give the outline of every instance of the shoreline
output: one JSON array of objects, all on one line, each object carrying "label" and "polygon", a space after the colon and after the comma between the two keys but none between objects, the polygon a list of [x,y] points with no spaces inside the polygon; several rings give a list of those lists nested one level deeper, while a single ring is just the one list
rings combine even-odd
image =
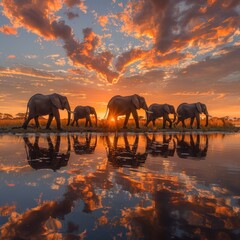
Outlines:
[{"label": "shoreline", "polygon": [[99,134],[126,133],[132,134],[157,133],[178,133],[182,134],[187,133],[195,133],[193,134],[199,133],[203,134],[216,133],[240,133],[240,127],[224,128],[225,127],[219,128],[214,128],[214,127],[210,129],[187,129],[189,128],[183,129],[163,129],[159,128],[153,129],[150,128],[146,129],[147,128],[137,129],[132,128],[124,129],[112,129],[90,128],[84,128],[64,129],[60,131],[56,129],[49,130],[43,129],[35,129],[31,128],[26,130],[24,129],[18,129],[0,128],[0,133],[1,135],[8,134],[16,135],[33,134],[77,134],[88,133]]}]

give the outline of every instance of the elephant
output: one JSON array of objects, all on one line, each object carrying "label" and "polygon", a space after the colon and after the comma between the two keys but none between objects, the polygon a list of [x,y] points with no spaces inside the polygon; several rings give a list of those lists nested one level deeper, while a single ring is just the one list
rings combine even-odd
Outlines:
[{"label": "elephant", "polygon": [[145,163],[148,154],[146,152],[142,153],[138,153],[137,151],[139,142],[139,135],[136,135],[135,138],[132,148],[130,144],[129,145],[128,137],[125,133],[124,135],[119,138],[123,138],[124,142],[124,146],[118,144],[119,136],[117,135],[114,136],[113,144],[111,143],[110,138],[109,136],[106,136],[107,150],[108,148],[107,155],[108,161],[112,163],[113,165],[118,167],[125,166],[138,167]]},{"label": "elephant", "polygon": [[74,136],[72,136],[73,140],[73,145],[74,151],[76,155],[88,154],[92,154],[94,151],[97,145],[97,136],[96,134],[93,142],[92,136],[91,132],[90,134],[87,133],[83,139],[83,141],[80,141],[78,135]]},{"label": "elephant", "polygon": [[183,103],[178,106],[177,110],[178,120],[175,124],[176,127],[180,121],[182,122],[182,126],[185,128],[186,126],[184,122],[185,119],[190,118],[191,118],[190,127],[191,129],[194,121],[194,118],[196,118],[197,124],[197,129],[200,129],[200,114],[203,113],[206,115],[206,122],[205,126],[208,126],[208,118],[209,116],[206,105],[202,103],[198,102],[196,103],[189,104],[187,103]]},{"label": "elephant", "polygon": [[208,148],[208,135],[205,135],[205,140],[203,144],[201,144],[200,138],[200,134],[198,134],[196,135],[196,139],[194,142],[194,138],[192,134],[191,133],[189,139],[186,139],[186,137],[184,133],[181,137],[181,139],[177,136],[176,135],[177,143],[177,154],[179,157],[180,158],[189,158],[195,160],[200,160],[205,158],[207,154]]},{"label": "elephant", "polygon": [[[163,128],[167,127],[166,126],[166,121],[170,122],[169,123],[169,128],[172,128],[172,123],[175,122],[176,118],[176,114],[175,109],[173,105],[165,104],[159,104],[155,103],[150,105],[148,110],[152,112],[153,113],[147,113],[147,121],[145,125],[147,127],[150,121],[151,122],[152,121],[154,127],[155,125],[155,120],[158,118],[163,117]],[[169,114],[174,114],[174,118],[173,121],[169,118]]]},{"label": "elephant", "polygon": [[[151,139],[148,135],[146,135],[147,141],[147,152],[154,157],[156,157],[160,156],[164,158],[173,157],[175,152],[176,146],[176,144],[173,138],[172,134],[166,135],[167,134],[163,134],[163,140],[160,141],[156,139],[156,135],[154,133]],[[173,145],[169,144],[171,143],[172,140]]]},{"label": "elephant", "polygon": [[95,120],[96,126],[97,128],[97,114],[94,107],[88,106],[77,106],[74,110],[74,119],[72,123],[71,124],[72,127],[76,121],[76,126],[78,126],[78,120],[84,118],[86,118],[85,127],[87,127],[89,122],[90,127],[92,127],[92,123],[91,121],[90,114],[94,114],[95,116]]},{"label": "elephant", "polygon": [[61,140],[61,136],[57,135],[54,147],[52,140],[50,136],[47,137],[48,147],[40,147],[39,144],[39,136],[35,136],[35,140],[34,143],[31,143],[28,137],[29,136],[24,136],[23,139],[25,143],[26,148],[27,158],[29,164],[32,168],[37,170],[40,169],[51,169],[55,171],[60,168],[63,167],[67,166],[70,157],[70,153],[71,149],[69,135],[68,138],[68,148],[66,152],[67,153],[63,153],[59,152]]},{"label": "elephant", "polygon": [[33,117],[35,120],[36,125],[37,129],[39,126],[39,122],[38,120],[39,116],[49,115],[48,121],[46,127],[46,129],[50,129],[50,127],[53,117],[55,117],[57,124],[57,126],[58,130],[62,130],[61,127],[59,110],[58,109],[64,110],[65,108],[68,112],[68,119],[67,126],[69,125],[70,121],[71,110],[70,107],[67,97],[61,95],[56,93],[54,93],[49,95],[37,94],[33,95],[28,102],[27,107],[26,115],[25,119],[26,119],[22,126],[22,128],[27,129],[28,124]]},{"label": "elephant", "polygon": [[117,95],[113,97],[112,97],[108,103],[107,108],[109,111],[107,119],[107,123],[111,118],[114,118],[116,124],[117,117],[123,115],[125,115],[125,120],[123,126],[123,128],[127,129],[127,125],[131,112],[133,116],[135,121],[136,126],[139,130],[139,122],[138,118],[137,109],[143,108],[146,111],[148,111],[148,107],[144,98],[136,94],[133,95],[127,96],[123,96]]}]

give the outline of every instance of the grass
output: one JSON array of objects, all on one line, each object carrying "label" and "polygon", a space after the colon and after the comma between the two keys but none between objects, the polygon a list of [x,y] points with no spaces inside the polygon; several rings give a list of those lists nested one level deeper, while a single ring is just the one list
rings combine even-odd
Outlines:
[{"label": "grass", "polygon": [[[133,133],[142,132],[155,132],[178,131],[182,132],[191,131],[205,131],[203,132],[212,131],[216,131],[235,132],[239,131],[240,128],[236,126],[231,122],[218,118],[209,119],[209,125],[206,127],[204,127],[205,123],[205,120],[201,120],[201,130],[197,130],[195,124],[192,130],[189,127],[190,120],[185,121],[187,128],[183,128],[180,122],[177,127],[173,127],[173,129],[165,128],[167,129],[162,129],[162,119],[158,119],[154,128],[151,123],[146,128],[144,125],[146,121],[142,119],[138,122],[140,122],[140,129],[136,129],[134,120],[130,119],[128,123],[128,129],[122,129],[124,119],[118,120],[117,125],[117,130],[114,122],[110,122],[108,126],[106,120],[98,120],[98,127],[95,127],[95,122],[93,119],[93,126],[91,129],[90,127],[84,128],[85,120],[79,120],[79,127],[73,126],[66,126],[67,120],[62,118],[61,123],[64,132],[87,132],[85,131],[94,132],[115,132],[116,130],[120,132],[135,132]],[[4,120],[0,119],[0,133],[34,133],[41,132],[39,133],[52,132],[60,132],[56,128],[56,123],[54,119],[51,126],[52,130],[46,130],[45,128],[47,121],[46,119],[41,119],[40,124],[41,128],[37,130],[34,126],[35,124],[34,120],[31,121],[27,130],[22,129],[21,127],[23,123],[24,119],[12,119]],[[15,127],[17,129],[11,129]]]}]

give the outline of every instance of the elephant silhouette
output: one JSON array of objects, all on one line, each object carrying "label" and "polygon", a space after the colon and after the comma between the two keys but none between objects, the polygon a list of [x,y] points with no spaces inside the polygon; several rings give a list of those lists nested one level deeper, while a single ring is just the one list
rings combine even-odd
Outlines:
[{"label": "elephant silhouette", "polygon": [[[109,136],[106,136],[106,141],[108,150],[107,151],[107,155],[108,161],[112,163],[113,166],[119,167],[123,166],[138,167],[142,165],[146,161],[147,157],[147,152],[141,153],[137,152],[139,143],[139,137],[137,134],[135,137],[134,142],[131,147],[129,142],[128,137],[125,133],[123,136],[114,135],[113,143],[111,143],[110,138]],[[119,145],[119,138],[123,138],[124,144]]]},{"label": "elephant silhouette", "polygon": [[67,166],[69,158],[70,158],[70,153],[71,149],[69,136],[67,137],[68,141],[68,148],[65,154],[59,151],[61,142],[61,136],[57,135],[55,142],[55,147],[52,140],[50,136],[47,137],[48,148],[39,146],[39,141],[40,137],[35,135],[35,139],[34,143],[31,143],[28,137],[29,136],[24,136],[23,139],[25,143],[25,147],[27,156],[27,159],[29,164],[32,168],[37,170],[40,169],[51,169],[55,171],[63,167]]},{"label": "elephant silhouette", "polygon": [[[176,146],[176,144],[172,136],[172,134],[168,135],[164,134],[163,137],[162,141],[156,140],[156,136],[154,133],[151,139],[148,135],[146,135],[147,141],[147,151],[151,156],[155,157],[160,156],[164,158],[171,157],[173,157],[175,152]],[[173,146],[169,144],[172,140],[173,142]]]},{"label": "elephant silhouette", "polygon": [[[94,139],[93,141],[92,134],[87,133],[84,138],[79,136],[80,135],[73,135],[72,137],[73,141],[73,145],[74,151],[76,155],[88,154],[92,154],[94,152],[97,145],[97,136],[96,134]],[[80,140],[84,139],[83,140],[83,141]]]},{"label": "elephant silhouette", "polygon": [[202,139],[200,136],[200,134],[196,134],[196,140],[194,140],[194,138],[192,134],[189,135],[189,139],[187,140],[185,134],[182,134],[180,139],[178,135],[175,136],[177,140],[177,154],[179,158],[188,158],[194,160],[203,160],[207,156],[208,146],[208,135],[205,135],[205,141],[203,145],[201,145],[201,143],[200,139]]}]

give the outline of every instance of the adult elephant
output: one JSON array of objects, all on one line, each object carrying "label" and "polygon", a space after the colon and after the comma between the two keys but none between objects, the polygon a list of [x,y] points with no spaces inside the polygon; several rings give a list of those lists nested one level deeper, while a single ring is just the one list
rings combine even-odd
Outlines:
[{"label": "adult elephant", "polygon": [[35,120],[36,125],[37,129],[39,126],[39,122],[38,120],[39,116],[49,115],[48,121],[46,127],[46,129],[50,129],[50,127],[53,117],[55,117],[57,123],[57,127],[60,131],[61,130],[61,126],[60,119],[59,109],[64,110],[65,108],[68,112],[68,119],[67,126],[69,125],[70,121],[70,117],[71,111],[69,103],[67,97],[61,95],[56,93],[54,93],[49,95],[37,94],[33,95],[28,102],[27,106],[26,119],[23,125],[21,126],[25,129],[27,129],[28,124],[30,120],[34,118]]},{"label": "adult elephant", "polygon": [[[155,120],[158,118],[163,117],[163,128],[167,127],[166,126],[166,121],[170,122],[169,123],[169,128],[172,128],[172,124],[176,119],[176,114],[175,109],[173,105],[165,104],[159,104],[155,103],[150,105],[148,110],[152,113],[147,113],[147,121],[145,126],[149,126],[148,125],[152,120],[152,122],[155,127]],[[174,114],[174,118],[173,121],[169,118],[169,114]]]},{"label": "adult elephant", "polygon": [[130,116],[130,114],[132,114],[134,118],[136,126],[136,128],[139,128],[139,122],[138,118],[137,109],[141,109],[141,108],[147,111],[148,111],[148,107],[144,98],[136,94],[128,96],[123,96],[117,95],[111,98],[109,102],[108,103],[107,107],[109,110],[107,121],[108,121],[112,118],[114,118],[115,122],[116,122],[118,116],[125,115],[125,120],[123,126],[123,128],[127,128],[127,124]]},{"label": "adult elephant", "polygon": [[76,126],[78,126],[78,120],[81,119],[86,118],[85,127],[87,127],[89,122],[90,127],[92,127],[92,123],[91,121],[90,114],[94,114],[95,118],[96,128],[97,126],[97,114],[94,107],[88,106],[77,106],[74,110],[74,119],[72,123],[71,122],[72,127],[76,121]]},{"label": "adult elephant", "polygon": [[197,129],[200,129],[200,114],[204,113],[206,116],[206,122],[205,126],[208,126],[208,116],[209,116],[206,105],[202,103],[198,102],[196,103],[189,104],[187,103],[183,103],[178,106],[177,110],[178,120],[175,125],[177,125],[180,121],[182,122],[182,126],[185,128],[186,126],[184,122],[185,119],[191,118],[190,127],[191,129],[193,124],[195,118],[196,118],[197,124]]}]

